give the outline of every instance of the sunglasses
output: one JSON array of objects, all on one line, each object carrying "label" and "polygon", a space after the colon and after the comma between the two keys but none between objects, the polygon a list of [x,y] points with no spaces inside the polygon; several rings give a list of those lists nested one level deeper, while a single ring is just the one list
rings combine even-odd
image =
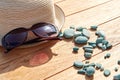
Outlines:
[{"label": "sunglasses", "polygon": [[[7,33],[2,39],[2,45],[5,49],[5,53],[7,53],[13,49],[21,45],[24,45],[34,43],[43,41],[48,40],[60,40],[60,38],[58,36],[58,32],[57,28],[53,25],[49,23],[44,22],[40,22],[42,23],[39,23],[32,25],[32,27],[28,29],[22,27],[20,28],[15,29]],[[30,40],[27,41],[28,31],[32,31],[35,35],[36,36],[38,36],[34,39]]]}]

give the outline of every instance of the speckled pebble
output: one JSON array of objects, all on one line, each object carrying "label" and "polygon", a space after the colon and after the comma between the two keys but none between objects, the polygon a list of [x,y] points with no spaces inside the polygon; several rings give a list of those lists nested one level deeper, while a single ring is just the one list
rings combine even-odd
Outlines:
[{"label": "speckled pebble", "polygon": [[100,37],[106,38],[105,37],[105,35],[104,31],[99,30],[98,32],[97,30],[95,34],[99,36]]},{"label": "speckled pebble", "polygon": [[90,59],[92,57],[92,53],[86,52],[85,51],[84,56],[86,59]]},{"label": "speckled pebble", "polygon": [[74,35],[74,30],[72,29],[67,29],[63,32],[63,36],[66,38],[72,38]]},{"label": "speckled pebble", "polygon": [[104,71],[104,68],[103,65],[100,69],[100,71]]},{"label": "speckled pebble", "polygon": [[103,71],[105,72],[104,73],[103,72],[104,76],[108,77],[111,73],[111,71],[107,69]]},{"label": "speckled pebble", "polygon": [[88,44],[94,48],[96,47],[96,42],[88,42]]},{"label": "speckled pebble", "polygon": [[84,28],[80,26],[79,25],[76,29],[76,31],[82,31]]},{"label": "speckled pebble", "polygon": [[78,68],[82,68],[84,65],[84,63],[80,61],[75,61],[73,65]]},{"label": "speckled pebble", "polygon": [[82,36],[82,33],[78,31],[77,30],[74,34],[74,36],[75,38],[79,36]]},{"label": "speckled pebble", "polygon": [[83,49],[87,48],[92,49],[94,48],[90,45],[85,45],[84,47],[83,45]]},{"label": "speckled pebble", "polygon": [[78,74],[83,74],[83,75],[87,72],[85,70],[81,69],[79,71],[78,69]]},{"label": "speckled pebble", "polygon": [[98,63],[96,63],[96,69],[100,69],[102,66],[102,64]]},{"label": "speckled pebble", "polygon": [[87,48],[85,48],[84,51],[86,52],[93,53],[93,49]]},{"label": "speckled pebble", "polygon": [[90,38],[90,34],[88,30],[87,29],[83,29],[82,32],[82,34],[88,38]]},{"label": "speckled pebble", "polygon": [[91,26],[91,28],[90,26],[91,30],[97,30],[98,26]]},{"label": "speckled pebble", "polygon": [[91,66],[89,66],[86,71],[86,75],[89,76],[90,76],[94,75],[95,71],[95,68]]},{"label": "speckled pebble", "polygon": [[75,41],[76,44],[82,44],[87,43],[88,40],[89,39],[84,36],[79,36],[77,37],[76,37],[74,41]]},{"label": "speckled pebble", "polygon": [[73,52],[78,52],[79,48],[80,47],[75,46],[74,48],[73,46]]}]

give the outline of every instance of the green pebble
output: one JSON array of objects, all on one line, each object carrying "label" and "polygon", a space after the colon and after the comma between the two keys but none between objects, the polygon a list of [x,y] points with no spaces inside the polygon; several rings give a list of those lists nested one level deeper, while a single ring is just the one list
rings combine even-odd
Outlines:
[{"label": "green pebble", "polygon": [[94,75],[95,71],[95,68],[91,66],[89,66],[86,71],[86,75],[89,76],[90,76]]},{"label": "green pebble", "polygon": [[106,70],[108,69],[104,70],[104,74],[103,72],[104,76],[108,77],[106,76],[109,76],[111,74],[110,70]]},{"label": "green pebble", "polygon": [[85,48],[84,51],[89,53],[93,53],[93,49],[87,48]]},{"label": "green pebble", "polygon": [[92,53],[86,52],[85,51],[84,56],[86,59],[90,59],[92,57]]},{"label": "green pebble", "polygon": [[75,46],[73,49],[73,52],[78,52],[79,48],[80,47]]},{"label": "green pebble", "polygon": [[90,34],[88,30],[87,29],[83,29],[82,32],[83,36],[87,36],[85,37],[90,38]]},{"label": "green pebble", "polygon": [[113,76],[113,80],[120,80],[120,74],[116,74],[118,75]]},{"label": "green pebble", "polygon": [[96,64],[94,63],[90,63],[89,66],[95,67]]},{"label": "green pebble", "polygon": [[88,44],[94,48],[96,47],[96,42],[88,42]]},{"label": "green pebble", "polygon": [[76,26],[72,25],[71,24],[70,29],[75,29],[75,27]]},{"label": "green pebble", "polygon": [[120,65],[120,60],[118,60],[118,65]]},{"label": "green pebble", "polygon": [[87,64],[90,62],[88,61],[84,62]]},{"label": "green pebble", "polygon": [[80,44],[82,44],[87,43],[88,39],[84,36],[79,36],[75,38],[75,43]]},{"label": "green pebble", "polygon": [[106,46],[108,50],[109,49],[113,47],[112,46],[109,42]]},{"label": "green pebble", "polygon": [[117,72],[118,71],[118,67],[116,67],[113,69]]},{"label": "green pebble", "polygon": [[91,30],[97,30],[98,26],[91,26]]},{"label": "green pebble", "polygon": [[68,39],[73,37],[74,35],[74,30],[72,29],[66,29],[63,34],[64,37]]},{"label": "green pebble", "polygon": [[96,45],[100,48],[104,47],[103,46],[103,45],[104,44],[100,43]]},{"label": "green pebble", "polygon": [[106,45],[102,45],[101,49],[104,50],[108,49],[107,48]]},{"label": "green pebble", "polygon": [[84,64],[83,69],[84,70],[86,71],[89,66],[89,64]]},{"label": "green pebble", "polygon": [[105,39],[102,37],[98,37],[96,41],[96,44],[103,43],[101,42]]},{"label": "green pebble", "polygon": [[80,26],[76,28],[76,31],[82,31],[84,28]]},{"label": "green pebble", "polygon": [[105,58],[110,58],[111,54],[109,53],[108,52],[105,56],[107,57]]},{"label": "green pebble", "polygon": [[102,64],[96,63],[96,69],[100,69],[102,66]]},{"label": "green pebble", "polygon": [[106,45],[106,47],[109,42],[106,40],[104,40],[102,41],[103,45]]},{"label": "green pebble", "polygon": [[101,66],[100,71],[104,71],[104,67],[102,67]]},{"label": "green pebble", "polygon": [[85,70],[81,69],[79,71],[78,69],[78,74],[83,74],[83,75],[87,72]]},{"label": "green pebble", "polygon": [[74,34],[74,36],[75,38],[79,36],[82,36],[82,33],[78,31],[77,30]]},{"label": "green pebble", "polygon": [[90,45],[87,45],[83,46],[84,51],[85,49],[86,48],[92,49],[94,48]]},{"label": "green pebble", "polygon": [[105,38],[105,34],[104,31],[96,31],[96,33],[95,34],[99,36],[97,37],[101,37]]},{"label": "green pebble", "polygon": [[84,63],[80,61],[75,61],[73,65],[78,68],[82,68],[84,65]]}]

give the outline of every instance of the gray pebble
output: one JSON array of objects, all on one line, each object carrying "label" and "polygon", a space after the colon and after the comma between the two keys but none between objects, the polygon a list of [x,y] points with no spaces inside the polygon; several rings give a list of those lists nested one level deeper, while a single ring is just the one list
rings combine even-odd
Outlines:
[{"label": "gray pebble", "polygon": [[72,38],[74,35],[74,30],[72,29],[66,29],[63,34],[64,37],[67,38]]},{"label": "gray pebble", "polygon": [[84,36],[79,36],[75,38],[75,43],[80,44],[88,43],[87,42],[88,40],[89,39]]}]

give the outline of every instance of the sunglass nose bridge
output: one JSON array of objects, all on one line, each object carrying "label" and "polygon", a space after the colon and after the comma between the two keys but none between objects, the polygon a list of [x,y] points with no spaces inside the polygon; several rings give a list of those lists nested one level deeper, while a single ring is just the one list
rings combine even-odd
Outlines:
[{"label": "sunglass nose bridge", "polygon": [[26,41],[27,41],[37,38],[37,37],[32,31],[28,31],[28,33]]}]

